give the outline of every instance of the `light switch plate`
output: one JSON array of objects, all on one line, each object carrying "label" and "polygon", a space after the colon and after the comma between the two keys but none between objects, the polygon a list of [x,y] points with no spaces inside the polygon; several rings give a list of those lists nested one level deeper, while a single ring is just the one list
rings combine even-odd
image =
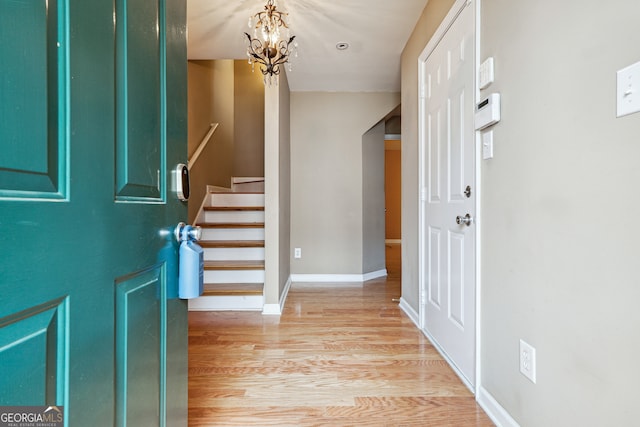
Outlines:
[{"label": "light switch plate", "polygon": [[493,158],[493,130],[489,130],[491,131],[484,132],[481,137],[482,141],[482,151],[483,159],[489,159]]},{"label": "light switch plate", "polygon": [[640,111],[640,62],[638,62],[622,69],[617,72],[617,117],[620,117]]},{"label": "light switch plate", "polygon": [[479,68],[479,72],[478,83],[479,89],[484,89],[494,82],[494,57],[489,57],[481,64]]}]

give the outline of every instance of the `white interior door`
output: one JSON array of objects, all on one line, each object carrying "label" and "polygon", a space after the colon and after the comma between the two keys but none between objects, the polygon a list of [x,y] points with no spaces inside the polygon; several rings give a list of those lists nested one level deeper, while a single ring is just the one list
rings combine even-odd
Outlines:
[{"label": "white interior door", "polygon": [[475,217],[475,152],[473,119],[474,105],[474,65],[475,35],[473,6],[467,5],[460,12],[434,48],[426,50],[420,67],[422,87],[421,130],[421,183],[423,199],[421,205],[421,290],[422,294],[421,319],[426,333],[441,349],[471,386],[475,382],[475,223],[457,223],[457,217],[464,221],[467,213],[471,219]]}]

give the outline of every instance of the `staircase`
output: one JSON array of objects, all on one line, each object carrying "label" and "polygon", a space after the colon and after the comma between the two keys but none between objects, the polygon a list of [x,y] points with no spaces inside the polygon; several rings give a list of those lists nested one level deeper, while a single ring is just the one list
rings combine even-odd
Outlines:
[{"label": "staircase", "polygon": [[233,178],[231,187],[208,187],[208,191],[195,223],[202,228],[202,237],[198,243],[204,250],[205,267],[204,278],[204,293],[201,297],[189,300],[189,310],[196,311],[231,310],[235,311],[262,310],[264,303],[263,291],[265,274],[264,223],[264,178]]}]

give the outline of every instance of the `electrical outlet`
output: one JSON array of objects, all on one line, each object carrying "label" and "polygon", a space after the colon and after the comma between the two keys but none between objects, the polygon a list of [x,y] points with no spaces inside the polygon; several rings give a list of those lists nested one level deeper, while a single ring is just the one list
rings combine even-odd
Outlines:
[{"label": "electrical outlet", "polygon": [[536,349],[521,339],[520,342],[519,352],[520,356],[520,372],[535,384],[536,382]]},{"label": "electrical outlet", "polygon": [[294,258],[299,259],[301,258],[301,248],[294,248]]}]

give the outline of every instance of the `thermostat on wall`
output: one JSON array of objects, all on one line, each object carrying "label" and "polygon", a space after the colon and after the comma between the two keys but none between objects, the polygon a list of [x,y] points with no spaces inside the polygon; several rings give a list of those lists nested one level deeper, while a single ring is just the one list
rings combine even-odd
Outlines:
[{"label": "thermostat on wall", "polygon": [[477,104],[475,115],[475,129],[480,130],[495,124],[500,121],[500,93],[494,93]]}]

